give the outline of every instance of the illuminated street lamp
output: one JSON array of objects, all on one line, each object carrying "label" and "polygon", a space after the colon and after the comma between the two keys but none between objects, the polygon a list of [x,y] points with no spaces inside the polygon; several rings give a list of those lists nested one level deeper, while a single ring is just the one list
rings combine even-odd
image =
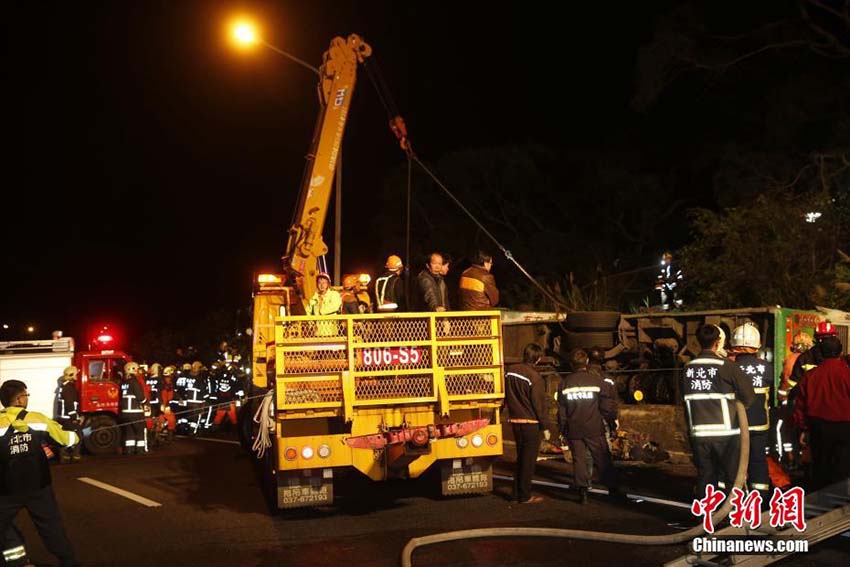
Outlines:
[{"label": "illuminated street lamp", "polygon": [[26,329],[27,333],[31,334],[34,333],[35,329],[35,327],[31,325],[28,325]]},{"label": "illuminated street lamp", "polygon": [[[231,30],[231,37],[235,44],[241,48],[248,49],[257,45],[261,45],[309,70],[321,78],[321,72],[318,68],[264,40],[258,30],[257,26],[249,20],[243,18],[232,21]],[[335,207],[335,231],[334,254],[334,281],[337,286],[341,283],[341,250],[342,194],[342,148],[340,148],[337,159]]]},{"label": "illuminated street lamp", "polygon": [[9,325],[4,323],[2,326],[2,327],[4,330],[8,330],[10,327]]}]

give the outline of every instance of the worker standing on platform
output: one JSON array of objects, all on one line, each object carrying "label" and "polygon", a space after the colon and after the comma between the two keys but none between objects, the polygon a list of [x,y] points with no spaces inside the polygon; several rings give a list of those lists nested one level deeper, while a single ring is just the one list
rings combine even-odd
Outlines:
[{"label": "worker standing on platform", "polygon": [[491,272],[493,261],[492,255],[482,251],[478,251],[473,259],[473,265],[466,269],[461,276],[459,286],[460,309],[466,311],[473,311],[490,310],[497,306],[499,301],[499,291],[496,285],[495,279]]},{"label": "worker standing on platform", "polygon": [[396,311],[403,312],[407,310],[407,305],[404,293],[404,284],[402,277],[404,266],[401,258],[396,255],[390,255],[385,264],[386,271],[379,277],[375,280],[375,304],[377,312],[392,312]]}]

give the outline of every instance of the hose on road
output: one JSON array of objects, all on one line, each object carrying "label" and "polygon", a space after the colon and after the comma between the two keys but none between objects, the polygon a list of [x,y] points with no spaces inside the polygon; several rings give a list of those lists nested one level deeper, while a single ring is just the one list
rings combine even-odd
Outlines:
[{"label": "hose on road", "polygon": [[[411,567],[413,553],[417,548],[434,544],[467,539],[499,537],[538,537],[561,538],[602,542],[641,545],[674,545],[699,536],[706,532],[701,524],[686,531],[665,535],[651,535],[625,534],[568,529],[546,528],[515,528],[511,527],[462,530],[435,534],[411,539],[403,549],[401,559],[402,567]],[[736,400],[736,410],[741,431],[740,438],[740,452],[737,473],[733,486],[742,488],[746,479],[750,442],[746,410],[740,402]],[[732,507],[732,498],[727,498],[722,506],[711,518],[716,525],[726,518]]]}]

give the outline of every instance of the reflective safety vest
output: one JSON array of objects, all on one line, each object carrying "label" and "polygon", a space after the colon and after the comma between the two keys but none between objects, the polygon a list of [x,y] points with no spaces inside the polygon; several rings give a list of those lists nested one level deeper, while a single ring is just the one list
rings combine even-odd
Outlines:
[{"label": "reflective safety vest", "polygon": [[683,392],[688,416],[691,435],[697,438],[725,437],[741,434],[735,410],[736,391],[738,384],[746,385],[747,379],[741,373],[738,367],[712,353],[703,353],[685,366],[683,373]]},{"label": "reflective safety vest", "polygon": [[68,448],[80,441],[74,432],[63,430],[60,424],[39,413],[31,412],[19,407],[10,407],[0,412],[0,494],[12,494],[41,489],[49,485],[51,481],[48,461],[41,446],[50,437],[56,442]]},{"label": "reflective safety vest", "polygon": [[138,380],[133,375],[130,378],[126,379],[120,384],[121,392],[121,406],[120,410],[122,415],[127,414],[143,414],[143,410],[142,405],[148,403],[142,387]]},{"label": "reflective safety vest", "polygon": [[753,354],[738,354],[736,358],[736,364],[752,381],[755,396],[755,400],[747,410],[748,426],[749,431],[757,432],[769,430],[769,401],[771,388],[774,382],[774,373],[773,366],[769,363],[760,359]]}]

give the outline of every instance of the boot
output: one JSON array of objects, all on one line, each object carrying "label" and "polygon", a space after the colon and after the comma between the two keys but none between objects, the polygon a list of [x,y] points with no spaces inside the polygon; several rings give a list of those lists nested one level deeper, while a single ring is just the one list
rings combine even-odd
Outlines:
[{"label": "boot", "polygon": [[73,447],[71,451],[71,461],[77,463],[81,461],[81,447],[79,443]]}]

